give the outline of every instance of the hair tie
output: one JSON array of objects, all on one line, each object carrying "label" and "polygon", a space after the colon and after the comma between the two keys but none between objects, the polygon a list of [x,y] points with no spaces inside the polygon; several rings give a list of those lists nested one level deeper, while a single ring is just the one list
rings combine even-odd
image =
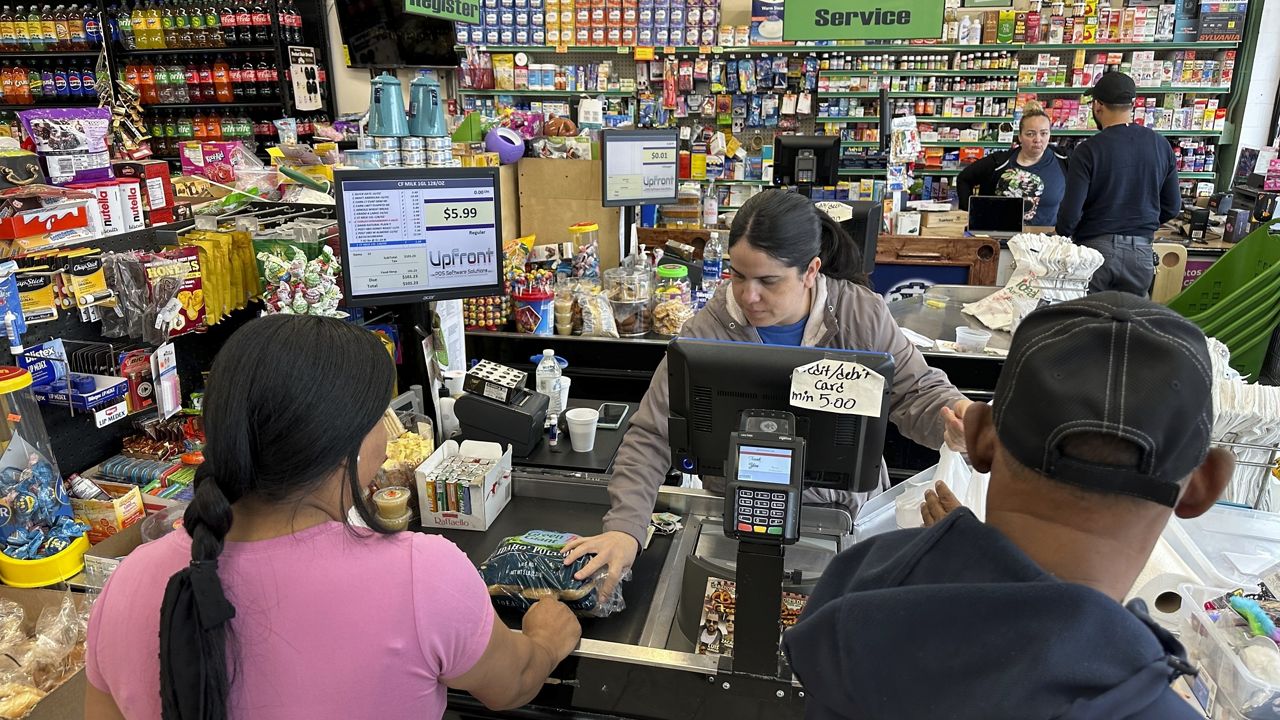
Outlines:
[{"label": "hair tie", "polygon": [[235,607],[226,599],[217,570],[218,564],[216,560],[192,561],[189,570],[189,582],[200,626],[205,630],[210,630],[221,626],[235,617]]}]

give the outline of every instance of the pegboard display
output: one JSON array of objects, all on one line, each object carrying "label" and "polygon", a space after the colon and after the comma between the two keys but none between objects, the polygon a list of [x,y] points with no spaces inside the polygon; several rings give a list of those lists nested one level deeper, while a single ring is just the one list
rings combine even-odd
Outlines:
[{"label": "pegboard display", "polygon": [[584,97],[598,98],[605,103],[606,124],[613,115],[613,124],[634,122],[636,106],[636,64],[630,52],[591,51],[568,54],[487,51],[472,47],[462,55],[456,91],[461,110],[478,112],[489,117],[496,115],[502,107],[540,113],[546,117],[554,115],[578,120],[578,103]]}]

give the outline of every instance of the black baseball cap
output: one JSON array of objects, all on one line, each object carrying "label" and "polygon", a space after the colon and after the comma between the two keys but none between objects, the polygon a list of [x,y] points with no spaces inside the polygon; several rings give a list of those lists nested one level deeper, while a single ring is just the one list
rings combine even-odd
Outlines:
[{"label": "black baseball cap", "polygon": [[[1177,503],[1183,481],[1207,456],[1213,424],[1212,367],[1205,337],[1198,327],[1168,308],[1128,293],[1104,292],[1042,308],[1028,315],[1017,328],[994,395],[993,412],[997,435],[1009,454],[1021,464],[1053,480],[1108,493],[1133,496],[1171,507]],[[1133,467],[1107,465],[1064,456],[1062,442],[1076,433],[1102,434],[1131,442],[1140,452]]]},{"label": "black baseball cap", "polygon": [[1136,86],[1134,80],[1127,74],[1120,72],[1105,72],[1090,91],[1091,98],[1108,105],[1132,105],[1136,98]]}]

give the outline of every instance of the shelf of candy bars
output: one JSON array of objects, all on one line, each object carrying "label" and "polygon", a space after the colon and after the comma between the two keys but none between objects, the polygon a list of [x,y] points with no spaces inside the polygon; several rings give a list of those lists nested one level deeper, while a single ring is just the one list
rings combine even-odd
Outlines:
[{"label": "shelf of candy bars", "polygon": [[[1226,120],[1226,105],[1219,98],[1190,97],[1179,94],[1164,94],[1159,96],[1139,95],[1135,102],[1134,122],[1152,129],[1175,135],[1179,133],[1196,133],[1216,135],[1224,131]],[[1052,130],[1061,135],[1063,131],[1080,134],[1091,134],[1097,129],[1093,122],[1089,104],[1080,99],[1072,98],[1053,98],[1042,104],[1050,118]],[[1026,102],[1029,96],[1021,96],[1018,103]]]},{"label": "shelf of candy bars", "polygon": [[536,93],[541,92],[580,93],[584,94],[609,93],[634,94],[636,87],[634,79],[619,76],[611,59],[590,63],[559,64],[555,63],[531,63],[523,53],[490,53],[468,48],[461,61],[459,77],[461,85],[460,92],[489,90]]},{"label": "shelf of candy bars", "polygon": [[722,37],[719,0],[576,0],[490,0],[483,0],[480,24],[456,24],[457,41],[461,45],[617,47],[622,46],[712,46]]}]

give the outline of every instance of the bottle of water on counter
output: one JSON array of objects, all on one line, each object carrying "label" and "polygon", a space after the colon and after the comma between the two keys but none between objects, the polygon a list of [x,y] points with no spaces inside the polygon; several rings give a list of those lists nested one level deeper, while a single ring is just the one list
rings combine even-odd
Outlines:
[{"label": "bottle of water on counter", "polygon": [[719,231],[712,231],[709,238],[704,247],[702,266],[702,285],[705,297],[708,301],[715,293],[721,282],[723,267],[724,244]]},{"label": "bottle of water on counter", "polygon": [[562,372],[552,349],[545,349],[536,370],[536,391],[548,396],[549,402],[547,413],[548,417],[559,414],[563,411],[560,407],[561,393],[561,380]]}]

